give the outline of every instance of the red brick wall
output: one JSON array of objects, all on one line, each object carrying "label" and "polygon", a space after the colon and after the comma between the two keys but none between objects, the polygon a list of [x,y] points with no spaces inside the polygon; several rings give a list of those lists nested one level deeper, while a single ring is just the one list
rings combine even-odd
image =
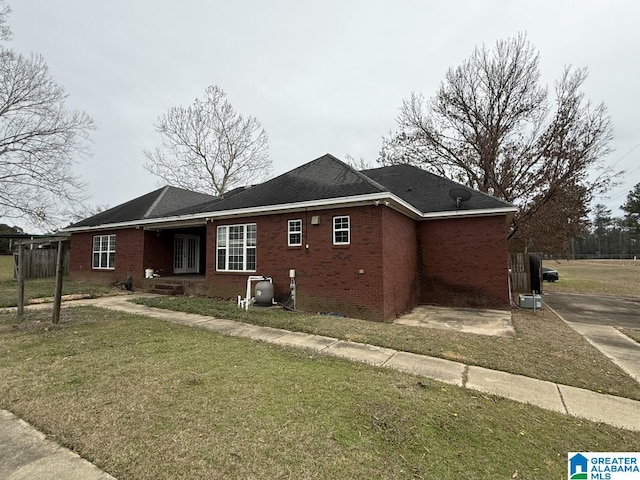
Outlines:
[{"label": "red brick wall", "polygon": [[[386,315],[383,300],[383,249],[380,237],[381,213],[383,207],[365,206],[360,207],[252,217],[239,220],[226,220],[209,223],[207,235],[207,278],[212,296],[235,298],[238,294],[245,296],[247,273],[235,273],[217,272],[215,267],[216,229],[218,225],[230,225],[242,223],[257,223],[257,270],[255,274],[273,277],[276,300],[286,300],[289,295],[289,269],[296,269],[297,308],[308,311],[337,312],[346,315],[382,321]],[[332,240],[333,216],[350,215],[351,244],[347,246],[334,246]],[[287,221],[301,218],[303,225],[303,245],[299,247],[287,247]],[[311,217],[318,214],[320,221],[319,225],[311,225]]]},{"label": "red brick wall", "polygon": [[502,215],[498,216],[454,219],[431,220],[420,222],[418,229],[419,248],[421,261],[419,265],[419,298],[421,303],[463,307],[471,306],[476,307],[509,308],[508,283],[508,259],[506,218]]},{"label": "red brick wall", "polygon": [[[390,320],[419,303],[426,303],[455,306],[508,307],[506,220],[504,216],[435,220],[416,222],[389,208],[371,205],[359,207],[263,216],[213,222],[207,225],[206,236],[201,239],[200,255],[206,265],[207,295],[232,299],[245,293],[247,276],[254,274],[273,277],[276,300],[287,301],[290,291],[289,269],[296,270],[297,308],[307,311],[337,312],[345,315],[376,320]],[[123,230],[72,234],[70,276],[104,283],[125,279],[129,273],[136,279],[143,279],[145,268],[172,273],[173,237],[177,230],[154,232],[131,228]],[[237,273],[216,272],[216,226],[241,223],[257,223],[257,271]],[[93,235],[116,233],[116,254],[114,271],[91,269]],[[334,246],[332,242],[333,216],[350,215],[351,243],[347,246]],[[303,246],[287,247],[287,220],[301,219],[303,223]],[[319,215],[320,225],[311,225],[311,217]],[[197,233],[199,229],[190,229],[187,233]]]},{"label": "red brick wall", "polygon": [[384,319],[393,319],[413,307],[417,304],[417,226],[415,221],[389,208],[382,208],[383,265],[384,271],[383,275]]},{"label": "red brick wall", "polygon": [[173,274],[173,264],[174,234],[172,230],[164,230],[159,232],[149,231],[144,231],[144,269],[153,269],[155,273],[164,276]]},{"label": "red brick wall", "polygon": [[[122,281],[130,274],[134,279],[140,279],[144,277],[143,258],[144,230],[131,228],[125,229],[108,231],[72,233],[71,237],[70,258],[70,276],[75,279],[84,279],[95,282],[108,283],[118,280]],[[92,256],[93,236],[98,235],[109,235],[116,234],[115,268],[111,270],[100,270],[92,269]]]},{"label": "red brick wall", "polygon": [[93,281],[108,283],[115,280],[114,272],[106,270],[92,271],[92,239],[95,234],[82,232],[83,233],[72,233],[70,240],[70,256],[69,275],[74,279],[87,279]]}]

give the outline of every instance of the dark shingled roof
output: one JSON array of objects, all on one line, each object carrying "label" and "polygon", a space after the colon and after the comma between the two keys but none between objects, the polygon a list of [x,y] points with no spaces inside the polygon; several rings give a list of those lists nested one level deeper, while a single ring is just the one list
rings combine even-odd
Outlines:
[{"label": "dark shingled roof", "polygon": [[207,201],[213,201],[218,197],[171,186],[166,186],[159,189],[97,214],[72,225],[69,227],[87,227],[132,221],[150,218],[158,218],[172,215],[172,212],[194,206]]},{"label": "dark shingled roof", "polygon": [[192,209],[185,209],[184,214],[190,213],[211,212],[312,201],[383,192],[385,188],[361,173],[353,169],[330,154],[321,157],[266,182],[249,188],[231,197],[226,196],[220,201],[207,202]]},{"label": "dark shingled roof", "polygon": [[[457,210],[462,211],[507,208],[514,206],[509,203],[501,200],[440,176],[428,172],[417,167],[406,164],[395,165],[362,171],[363,174],[387,188],[391,192],[424,213],[432,213]],[[456,207],[456,201],[448,195],[451,190],[461,188],[472,194],[470,199],[461,203],[459,208]]]},{"label": "dark shingled roof", "polygon": [[[266,182],[254,186],[237,188],[220,197],[216,197],[169,186],[142,196],[77,223],[70,227],[88,227],[147,219],[262,207],[344,198],[368,194],[393,193],[424,214],[442,212],[513,208],[513,205],[416,167],[404,164],[366,170],[359,172],[331,155],[325,155]],[[470,193],[470,198],[458,207],[449,193],[453,188],[463,188]]]},{"label": "dark shingled roof", "polygon": [[[346,197],[367,194],[390,192],[404,200],[422,213],[433,213],[457,210],[462,211],[509,208],[514,206],[501,200],[413,166],[405,164],[383,167],[359,172],[331,155],[327,154],[321,157],[262,184],[248,188],[232,197],[199,205],[192,209],[186,209],[183,214],[222,211]],[[471,198],[457,207],[456,202],[448,193],[455,188],[463,188],[471,194]]]}]

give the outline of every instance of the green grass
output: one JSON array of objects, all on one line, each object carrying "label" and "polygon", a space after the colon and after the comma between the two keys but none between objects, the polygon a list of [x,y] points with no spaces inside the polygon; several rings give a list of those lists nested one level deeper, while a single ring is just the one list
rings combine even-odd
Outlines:
[{"label": "green grass", "polygon": [[365,343],[452,360],[494,369],[640,400],[640,385],[551,312],[516,311],[513,315],[513,321],[516,332],[516,338],[495,337],[401,325],[372,322],[363,320],[286,312],[280,309],[251,308],[248,312],[237,308],[235,303],[205,298],[175,297],[157,297],[134,300],[139,304],[185,312],[238,320],[249,323],[314,334],[324,335],[345,340]]},{"label": "green grass", "polygon": [[13,279],[13,270],[14,260],[12,255],[0,255],[0,281],[3,281]]},{"label": "green grass", "polygon": [[[62,295],[84,295],[90,298],[105,295],[112,294],[117,291],[113,287],[106,285],[89,284],[85,282],[77,282],[65,277],[63,284]],[[28,303],[36,299],[52,298],[55,291],[55,280],[52,278],[43,278],[39,279],[27,279],[25,282],[25,302]],[[0,281],[0,308],[11,307],[17,306],[17,283],[13,280]]]},{"label": "green grass", "polygon": [[97,308],[77,307],[64,310],[59,327],[46,322],[50,312],[30,312],[20,324],[8,315],[0,315],[0,406],[11,411],[120,479],[275,478],[346,478],[453,479],[500,478],[536,479],[565,478],[568,451],[639,451],[640,433],[625,431],[431,381],[406,374],[238,338],[226,337],[210,331]]},{"label": "green grass", "polygon": [[[11,307],[17,306],[17,283],[13,278],[13,256],[0,256],[0,308]],[[114,288],[107,285],[100,285],[83,282],[74,281],[65,276],[63,283],[62,295],[82,294],[90,297],[94,297],[114,293]],[[55,290],[55,278],[37,278],[25,280],[25,302],[28,303],[32,300],[53,297]]]},{"label": "green grass", "polygon": [[573,293],[630,297],[640,297],[640,261],[626,260],[544,260],[544,266],[556,269],[559,273],[560,281],[552,283],[545,282],[542,289],[547,293]]}]

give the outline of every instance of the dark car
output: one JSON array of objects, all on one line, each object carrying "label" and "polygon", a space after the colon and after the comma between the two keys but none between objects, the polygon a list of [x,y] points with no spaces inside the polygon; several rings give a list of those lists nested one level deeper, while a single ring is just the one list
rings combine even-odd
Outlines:
[{"label": "dark car", "polygon": [[552,282],[558,281],[559,279],[559,275],[557,271],[553,269],[546,267],[542,267],[542,277],[543,281]]}]

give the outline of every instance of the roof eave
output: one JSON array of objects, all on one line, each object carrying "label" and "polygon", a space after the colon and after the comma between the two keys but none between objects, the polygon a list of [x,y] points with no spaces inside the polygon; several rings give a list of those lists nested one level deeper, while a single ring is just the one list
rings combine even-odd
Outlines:
[{"label": "roof eave", "polygon": [[458,210],[426,213],[422,215],[422,218],[426,220],[433,219],[442,219],[451,218],[470,217],[485,216],[504,215],[511,216],[518,210],[514,207],[502,207],[500,208],[489,208],[473,210]]},{"label": "roof eave", "polygon": [[389,200],[393,196],[386,192],[377,193],[302,202],[227,210],[221,211],[212,211],[193,214],[151,219],[143,219],[132,221],[81,227],[69,227],[60,231],[64,232],[75,233],[81,232],[125,228],[171,228],[168,226],[186,226],[190,224],[202,224],[209,220],[281,213],[292,211],[317,210],[333,206],[356,206],[370,204],[376,201]]},{"label": "roof eave", "polygon": [[126,228],[163,229],[190,226],[197,226],[206,224],[209,220],[274,214],[290,212],[319,210],[331,207],[350,207],[374,204],[387,206],[416,220],[422,220],[442,218],[500,215],[516,211],[515,207],[473,210],[464,210],[424,213],[396,195],[389,192],[376,192],[376,193],[285,204],[254,207],[220,211],[200,212],[202,213],[151,219],[143,219],[132,221],[83,227],[70,227],[60,231],[63,232],[74,233]]},{"label": "roof eave", "polygon": [[176,226],[196,226],[205,224],[207,215],[199,215],[188,215],[160,218],[136,220],[132,221],[103,224],[92,226],[69,227],[61,230],[61,232],[76,233],[91,231],[99,231],[128,228],[143,228],[148,225],[157,224],[176,224]]}]

